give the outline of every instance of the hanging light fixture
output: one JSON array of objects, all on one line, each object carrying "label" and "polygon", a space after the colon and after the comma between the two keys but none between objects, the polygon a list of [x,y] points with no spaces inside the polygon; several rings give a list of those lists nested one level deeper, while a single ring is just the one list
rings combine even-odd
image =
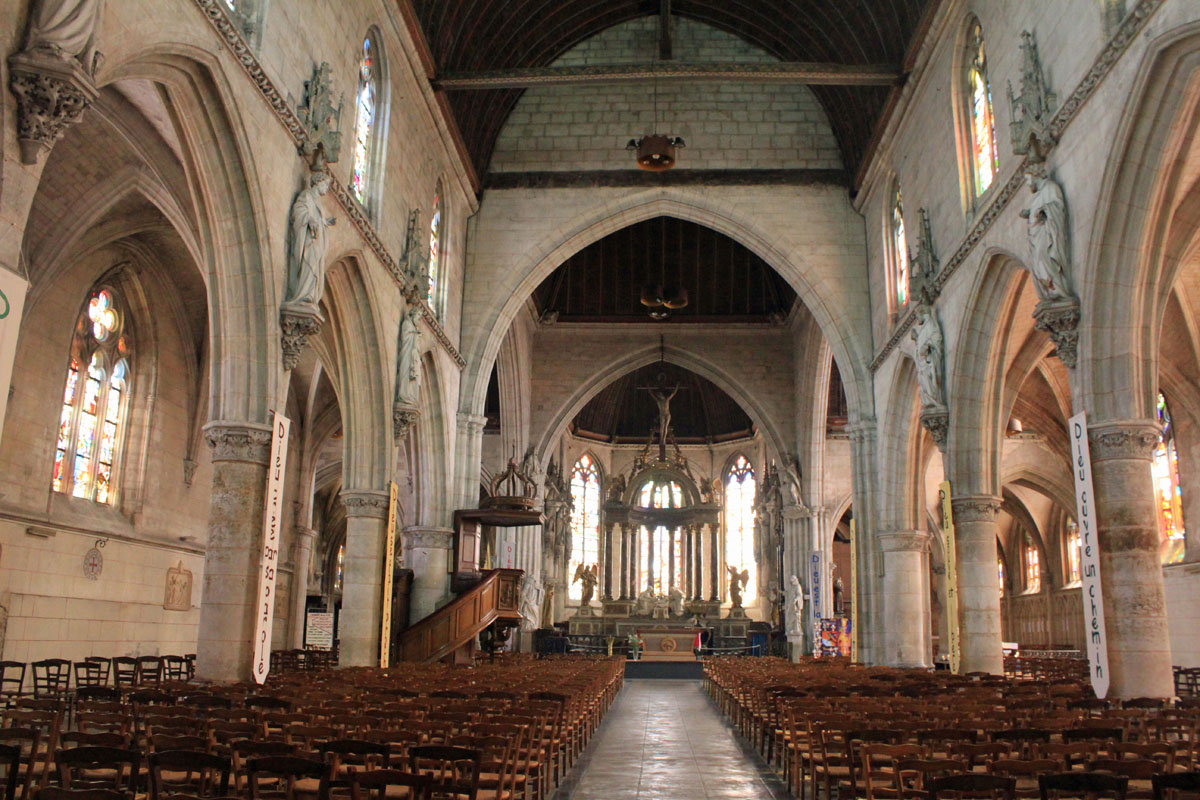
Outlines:
[{"label": "hanging light fixture", "polygon": [[[639,139],[629,139],[626,149],[636,153],[636,162],[639,168],[649,171],[660,172],[671,169],[676,164],[676,150],[687,146],[682,137],[665,135],[654,132],[645,135]],[[655,77],[653,85],[653,132],[658,130],[657,101],[657,80]]]},{"label": "hanging light fixture", "polygon": [[641,304],[649,309],[649,316],[656,321],[662,321],[668,319],[671,311],[685,308],[689,303],[688,291],[681,284],[667,285],[665,273],[665,225],[660,224],[660,280],[656,283],[648,283],[643,286],[640,297]]}]

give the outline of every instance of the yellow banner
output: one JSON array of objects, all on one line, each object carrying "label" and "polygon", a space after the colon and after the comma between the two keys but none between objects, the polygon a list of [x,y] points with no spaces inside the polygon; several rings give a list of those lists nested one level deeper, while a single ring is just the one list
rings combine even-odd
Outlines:
[{"label": "yellow banner", "polygon": [[958,674],[960,670],[961,648],[959,625],[959,601],[957,567],[951,495],[951,485],[947,480],[939,484],[939,496],[942,507],[942,527],[946,564],[945,570],[946,590],[946,612],[948,635],[947,651],[951,673]]},{"label": "yellow banner", "polygon": [[858,662],[859,638],[858,572],[858,560],[856,536],[856,521],[852,518],[850,522],[850,556],[851,560],[850,569],[851,631],[851,662]]},{"label": "yellow banner", "polygon": [[398,488],[396,482],[391,482],[389,488],[389,503],[384,560],[383,588],[381,622],[380,668],[389,667],[390,659],[393,591],[394,556],[395,551],[398,493]]}]

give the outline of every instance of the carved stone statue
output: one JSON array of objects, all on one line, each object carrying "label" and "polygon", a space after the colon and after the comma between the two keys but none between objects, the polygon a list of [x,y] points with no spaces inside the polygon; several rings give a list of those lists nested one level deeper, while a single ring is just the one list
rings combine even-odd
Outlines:
[{"label": "carved stone statue", "polygon": [[683,592],[677,587],[672,589],[668,597],[670,612],[671,616],[682,617],[684,613],[684,599]]},{"label": "carved stone statue", "polygon": [[840,576],[835,579],[833,587],[833,609],[834,613],[839,615],[844,613],[844,585]]},{"label": "carved stone statue", "polygon": [[940,325],[930,307],[921,304],[918,308],[916,325],[910,334],[916,344],[916,363],[922,408],[945,409],[944,374],[944,343]]},{"label": "carved stone statue", "polygon": [[729,574],[729,592],[733,608],[742,608],[742,590],[748,581],[749,577],[749,571],[744,569],[739,572],[736,566],[730,565],[726,567]]},{"label": "carved stone statue", "polygon": [[790,578],[791,588],[790,613],[787,620],[787,635],[797,636],[802,634],[802,624],[805,601],[804,589],[800,579],[793,574]]},{"label": "carved stone statue", "polygon": [[542,602],[541,613],[541,628],[548,628],[553,627],[554,621],[553,602],[554,600],[555,588],[553,583],[546,583]]},{"label": "carved stone statue", "polygon": [[97,30],[103,11],[103,0],[35,0],[31,10],[26,49],[47,52],[64,59],[77,59],[88,75],[93,75],[99,61],[99,54],[96,48]]},{"label": "carved stone statue", "polygon": [[399,334],[397,360],[397,371],[395,401],[408,406],[418,406],[421,378],[420,351],[421,347],[421,332],[418,324],[422,314],[420,307],[412,304],[403,317]]},{"label": "carved stone statue", "polygon": [[539,464],[535,452],[534,446],[530,445],[524,454],[521,466],[521,471],[528,477],[533,478],[537,473]]},{"label": "carved stone statue", "polygon": [[321,197],[328,192],[331,182],[329,174],[323,171],[313,171],[310,176],[308,187],[298,194],[293,204],[290,217],[290,245],[286,305],[305,305],[316,308],[324,289],[327,236],[326,228],[336,223],[336,217],[325,217]]},{"label": "carved stone statue", "polygon": [[608,502],[614,503],[618,503],[622,502],[626,487],[626,480],[624,474],[617,474],[610,477],[608,483]]},{"label": "carved stone statue", "polygon": [[597,569],[596,565],[588,566],[580,564],[577,569],[573,578],[572,583],[577,582],[581,582],[582,590],[580,604],[582,606],[588,606],[592,601],[598,580]]},{"label": "carved stone statue", "polygon": [[537,628],[541,623],[543,598],[544,590],[541,582],[535,574],[527,573],[522,583],[520,606],[521,619],[520,626],[522,630],[528,632]]},{"label": "carved stone statue", "polygon": [[1069,236],[1064,195],[1059,184],[1047,175],[1042,165],[1035,165],[1027,172],[1027,182],[1032,195],[1031,205],[1020,213],[1027,221],[1027,231],[1030,244],[1030,269],[1034,278],[1034,287],[1040,300],[1070,300],[1074,298],[1067,271],[1069,267]]},{"label": "carved stone statue", "polygon": [[635,606],[635,614],[638,616],[644,616],[648,617],[652,615],[655,605],[655,596],[653,592],[650,588],[646,588],[638,595]]}]

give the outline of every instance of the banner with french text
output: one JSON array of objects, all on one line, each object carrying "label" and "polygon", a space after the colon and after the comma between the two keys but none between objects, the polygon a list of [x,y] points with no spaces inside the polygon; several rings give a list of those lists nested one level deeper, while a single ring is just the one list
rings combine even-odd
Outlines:
[{"label": "banner with french text", "polygon": [[1086,412],[1081,412],[1068,420],[1071,448],[1071,463],[1076,494],[1077,520],[1080,543],[1080,562],[1083,609],[1091,682],[1096,696],[1102,699],[1106,697],[1110,682],[1102,585],[1101,580],[1097,521],[1086,417]]},{"label": "banner with french text", "polygon": [[946,593],[946,612],[948,636],[947,652],[950,671],[954,674],[960,673],[961,651],[959,612],[959,592],[951,488],[949,481],[944,481],[939,486],[939,497],[942,508],[942,534],[944,538]]},{"label": "banner with french text", "polygon": [[270,658],[277,571],[283,514],[283,494],[290,420],[276,411],[273,415],[270,458],[268,465],[263,534],[257,597],[256,627],[254,639],[254,651],[253,678],[257,684],[264,684],[270,671]]}]

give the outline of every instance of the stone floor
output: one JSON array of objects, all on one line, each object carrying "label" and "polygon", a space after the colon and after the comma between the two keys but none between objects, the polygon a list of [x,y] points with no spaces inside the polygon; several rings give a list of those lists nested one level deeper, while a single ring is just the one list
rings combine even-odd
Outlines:
[{"label": "stone floor", "polygon": [[714,800],[726,798],[744,800],[782,800],[789,797],[783,785],[749,746],[745,747],[703,691],[699,681],[667,680],[628,680],[589,746],[554,796],[554,800],[619,800],[648,799]]}]

